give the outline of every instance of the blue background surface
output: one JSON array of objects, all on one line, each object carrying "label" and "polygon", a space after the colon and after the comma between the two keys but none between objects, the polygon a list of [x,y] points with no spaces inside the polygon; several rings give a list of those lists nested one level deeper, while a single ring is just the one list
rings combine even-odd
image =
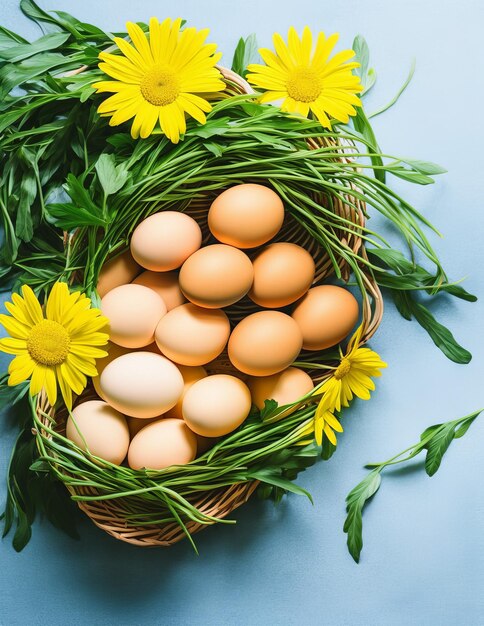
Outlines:
[{"label": "blue background surface", "polygon": [[[433,310],[475,356],[470,366],[459,366],[445,359],[418,325],[402,320],[388,303],[384,321],[371,345],[389,364],[370,403],[357,402],[345,420],[346,431],[331,462],[317,465],[300,476],[299,483],[314,495],[315,504],[293,495],[278,506],[255,500],[236,513],[237,526],[212,528],[197,537],[201,556],[196,558],[186,542],[168,550],[145,550],[118,543],[82,519],[80,542],[71,541],[45,523],[36,524],[31,544],[17,555],[6,538],[0,545],[0,625],[127,625],[313,625],[484,624],[484,444],[484,418],[474,424],[466,437],[452,445],[438,474],[430,480],[419,466],[385,476],[381,490],[364,515],[364,549],[359,567],[348,556],[342,531],[345,495],[363,476],[365,462],[383,460],[415,441],[427,425],[467,414],[483,404],[483,306],[440,298]],[[417,188],[396,180],[394,186],[438,225],[445,237],[433,243],[454,280],[468,275],[466,288],[483,297],[482,254],[484,177],[482,171],[484,77],[482,67],[482,37],[484,6],[480,0],[379,0],[327,2],[323,0],[218,2],[214,0],[178,0],[175,11],[198,27],[211,26],[211,37],[225,52],[224,61],[228,65],[238,36],[257,32],[261,45],[270,46],[273,31],[285,32],[291,24],[343,34],[341,45],[350,45],[354,35],[361,31],[368,40],[379,80],[366,106],[369,111],[390,100],[404,79],[413,56],[419,60],[414,80],[395,108],[373,122],[381,145],[386,152],[436,161],[450,170],[433,187]],[[125,21],[172,14],[172,3],[124,0],[48,0],[42,7],[61,9],[111,30],[122,28]],[[16,0],[0,1],[0,24],[30,37],[38,36],[35,26],[21,16]],[[4,497],[4,477],[14,433],[0,424],[0,500]]]}]

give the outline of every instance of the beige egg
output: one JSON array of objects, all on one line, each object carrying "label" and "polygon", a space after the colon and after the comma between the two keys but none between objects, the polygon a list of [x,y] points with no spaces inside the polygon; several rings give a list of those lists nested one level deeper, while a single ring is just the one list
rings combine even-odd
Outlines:
[{"label": "beige egg", "polygon": [[176,308],[166,314],[160,321],[156,329],[155,336],[156,342],[161,352],[167,357],[176,363],[191,366],[203,365],[213,360],[223,351],[230,334],[230,324],[226,315],[222,310],[201,308],[191,303],[187,303]]},{"label": "beige egg", "polygon": [[282,226],[284,219],[284,206],[280,197],[271,188],[256,184],[240,184],[226,190],[216,198],[209,209],[208,218],[208,225],[213,235],[221,242],[240,248],[253,248],[265,243],[274,237]]},{"label": "beige egg", "polygon": [[123,347],[113,343],[109,342],[106,348],[109,354],[105,357],[101,358],[96,361],[96,367],[98,372],[98,376],[92,378],[93,385],[96,392],[99,397],[103,399],[103,394],[100,385],[100,376],[103,371],[108,364],[109,363],[118,357],[124,354],[131,352],[131,349]]},{"label": "beige egg", "polygon": [[252,401],[259,409],[263,409],[265,404],[265,400],[274,400],[281,406],[294,403],[309,392],[314,388],[314,384],[310,376],[303,370],[295,367],[291,367],[278,373],[265,377],[250,377],[247,383],[251,393]]},{"label": "beige egg", "polygon": [[189,300],[198,305],[207,308],[219,308],[231,305],[241,299],[250,289],[253,279],[253,266],[248,256],[240,250],[231,246],[220,244],[214,244],[200,249],[187,259],[180,270],[179,282],[182,291]]},{"label": "beige egg", "polygon": [[358,320],[359,312],[358,302],[348,290],[334,285],[323,285],[312,288],[296,306],[291,317],[296,321],[303,335],[303,347],[307,350],[322,350],[338,344],[348,335]]},{"label": "beige egg", "polygon": [[68,418],[66,426],[66,436],[83,450],[87,450],[93,455],[117,465],[121,464],[126,456],[129,445],[129,430],[125,416],[101,400],[91,400],[78,405],[72,410],[72,415]]},{"label": "beige egg", "polygon": [[142,285],[153,289],[163,300],[168,311],[186,302],[186,299],[180,289],[178,279],[178,273],[174,272],[159,272],[145,271],[136,277],[133,283]]},{"label": "beige egg", "polygon": [[259,251],[253,260],[254,274],[254,281],[248,296],[257,304],[267,308],[278,308],[286,306],[294,302],[304,295],[311,286],[315,273],[315,263],[310,253],[300,246],[292,243],[283,242],[271,244]]},{"label": "beige egg", "polygon": [[182,419],[182,405],[183,399],[188,389],[197,381],[208,376],[206,371],[202,366],[191,367],[182,365],[178,365],[178,369],[182,375],[184,382],[184,387],[182,395],[175,406],[166,413],[166,417]]},{"label": "beige egg", "polygon": [[164,419],[151,423],[138,432],[130,443],[128,454],[128,464],[133,469],[140,469],[144,468],[158,470],[174,465],[182,465],[190,462],[196,457],[197,449],[197,441],[195,435],[187,426],[183,420],[175,419]]},{"label": "beige egg", "polygon": [[221,374],[206,377],[193,384],[187,392],[183,401],[183,418],[188,426],[194,433],[207,437],[218,437],[226,434],[234,430],[241,425],[248,415],[251,407],[251,398],[249,389],[241,380],[233,376]]},{"label": "beige egg", "polygon": [[100,377],[100,386],[103,396],[109,404],[127,416],[142,418],[151,418],[163,414],[175,405],[183,392],[183,378],[177,367],[170,361],[161,355],[144,351],[127,353],[115,359],[105,367]]},{"label": "beige egg", "polygon": [[131,240],[131,252],[134,259],[144,268],[154,271],[167,271],[179,268],[188,257],[200,248],[202,240],[201,229],[193,218],[181,212],[175,211],[162,211],[151,216],[142,221],[134,231]]},{"label": "beige egg", "polygon": [[108,260],[101,269],[98,279],[97,290],[101,298],[114,288],[131,282],[141,271],[142,268],[138,265],[131,255],[130,250],[127,250],[121,254]]},{"label": "beige egg", "polygon": [[238,370],[253,376],[269,376],[285,369],[297,358],[302,346],[302,335],[298,326],[290,316],[278,311],[260,311],[246,317],[233,329],[228,345],[228,354],[231,362]]},{"label": "beige egg", "polygon": [[147,418],[145,419],[141,418],[127,417],[127,421],[130,435],[131,439],[143,428],[149,424],[164,418],[165,414],[151,418]]},{"label": "beige egg", "polygon": [[154,341],[154,335],[157,324],[166,312],[166,307],[162,299],[156,292],[149,288],[141,285],[130,284],[117,287],[106,294],[101,302],[102,313],[109,319],[109,332],[111,341],[121,346],[129,348],[140,348],[148,345]]}]

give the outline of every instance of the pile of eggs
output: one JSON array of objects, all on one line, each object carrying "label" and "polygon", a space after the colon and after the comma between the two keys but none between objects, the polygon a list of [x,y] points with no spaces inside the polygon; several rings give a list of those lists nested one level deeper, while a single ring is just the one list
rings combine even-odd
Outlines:
[{"label": "pile of eggs", "polygon": [[[184,212],[162,211],[143,220],[132,233],[129,251],[107,262],[99,277],[98,292],[102,298],[101,309],[110,322],[110,354],[97,362],[98,376],[92,381],[99,399],[78,403],[67,423],[67,437],[94,455],[118,465],[126,460],[131,469],[160,469],[189,462],[208,449],[216,439],[238,428],[249,414],[252,404],[263,409],[265,399],[275,399],[280,406],[294,402],[312,390],[313,383],[307,372],[292,366],[302,349],[318,351],[336,345],[348,335],[358,319],[358,303],[348,290],[330,284],[313,287],[315,264],[310,252],[291,242],[270,243],[284,224],[284,206],[279,196],[270,188],[255,184],[240,184],[226,190],[215,199],[208,212],[208,227],[216,242],[202,247],[202,232],[198,223]],[[225,309],[247,296],[255,303],[257,311],[249,314],[232,328]],[[207,374],[225,349],[235,374]]]}]

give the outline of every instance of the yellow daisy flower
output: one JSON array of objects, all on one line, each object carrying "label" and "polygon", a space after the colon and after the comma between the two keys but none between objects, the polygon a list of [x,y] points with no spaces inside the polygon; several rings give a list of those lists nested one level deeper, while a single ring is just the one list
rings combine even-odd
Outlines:
[{"label": "yellow daisy flower", "polygon": [[215,66],[222,54],[216,52],[216,44],[204,44],[209,33],[208,29],[198,31],[194,28],[186,28],[180,32],[181,19],[166,19],[160,24],[156,18],[151,18],[149,25],[149,39],[138,25],[130,22],[126,25],[132,44],[121,38],[115,37],[115,42],[124,56],[103,52],[99,56],[101,62],[98,67],[115,80],[98,82],[92,85],[99,92],[110,92],[114,93],[99,106],[98,111],[102,116],[111,116],[110,125],[116,126],[134,118],[131,129],[132,138],[145,138],[151,135],[158,121],[163,133],[174,143],[178,143],[180,136],[186,132],[186,113],[202,124],[206,122],[205,114],[212,109],[205,97],[208,93],[222,91],[225,86],[219,71]]},{"label": "yellow daisy flower", "polygon": [[107,344],[109,336],[104,330],[108,327],[108,321],[98,309],[91,308],[91,300],[79,292],[70,293],[66,284],[58,282],[53,286],[46,303],[45,313],[31,288],[25,285],[22,288],[22,296],[12,293],[12,302],[4,303],[10,315],[0,314],[0,322],[10,336],[0,340],[0,351],[15,355],[8,368],[9,377],[8,384],[14,386],[30,378],[30,393],[33,397],[44,388],[51,406],[57,401],[57,381],[65,403],[69,410],[72,406],[72,391],[80,395],[87,383],[86,376],[97,376],[95,360],[108,354],[101,348]]},{"label": "yellow daisy flower", "polygon": [[382,361],[377,353],[368,348],[360,348],[359,343],[362,331],[362,326],[360,326],[349,342],[347,352],[344,356],[341,352],[341,361],[330,377],[316,390],[314,395],[323,395],[320,405],[329,411],[340,411],[342,406],[347,407],[355,395],[361,399],[366,400],[370,399],[370,392],[376,388],[372,378],[381,376],[380,369],[387,367],[386,363]]},{"label": "yellow daisy flower", "polygon": [[255,86],[266,91],[261,97],[261,102],[273,102],[282,99],[281,110],[298,113],[306,118],[312,112],[324,127],[331,128],[331,117],[347,124],[349,117],[356,114],[355,106],[362,106],[357,94],[364,90],[359,78],[351,72],[361,64],[354,62],[347,62],[355,56],[354,50],[347,50],[337,53],[330,59],[330,55],[339,38],[337,33],[326,37],[323,32],[318,33],[315,47],[313,52],[313,37],[310,29],[305,26],[301,39],[292,26],[288,33],[288,43],[286,44],[280,34],[274,34],[273,39],[275,53],[268,49],[260,49],[259,52],[266,65],[256,64],[249,65],[247,79]]},{"label": "yellow daisy flower", "polygon": [[[326,435],[330,442],[337,446],[337,440],[334,431],[339,433],[343,432],[343,428],[333,412],[329,411],[322,399],[317,408],[313,419],[300,430],[296,435],[301,438],[296,445],[302,446],[307,445],[312,442],[312,438],[314,437],[318,445],[322,445],[323,435]],[[309,439],[306,437],[312,437]]]}]

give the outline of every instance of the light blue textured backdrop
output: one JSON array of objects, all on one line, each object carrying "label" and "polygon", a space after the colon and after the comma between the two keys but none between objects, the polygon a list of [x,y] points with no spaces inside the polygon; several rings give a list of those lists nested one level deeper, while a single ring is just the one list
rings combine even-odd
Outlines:
[{"label": "light blue textured backdrop", "polygon": [[[74,625],[134,626],[141,625],[354,625],[484,625],[484,496],[484,417],[465,438],[453,444],[438,474],[430,480],[421,470],[397,472],[384,478],[382,489],[364,514],[364,547],[361,564],[356,566],[346,552],[343,528],[345,494],[363,477],[363,463],[385,459],[414,441],[427,425],[466,414],[483,404],[483,306],[440,298],[433,309],[475,355],[470,366],[457,366],[444,358],[417,324],[405,322],[388,303],[383,324],[371,344],[389,363],[371,403],[357,403],[345,421],[346,432],[331,463],[317,465],[300,476],[299,483],[314,495],[314,508],[306,499],[290,496],[279,506],[254,500],[236,514],[238,526],[212,528],[197,537],[201,556],[195,557],[186,543],[167,550],[145,550],[118,543],[84,520],[81,542],[73,542],[44,523],[36,524],[30,545],[18,556],[6,538],[0,546],[0,622],[1,626]],[[441,228],[444,238],[433,243],[454,279],[469,275],[466,287],[483,296],[482,255],[484,175],[482,163],[484,82],[482,64],[483,3],[479,0],[365,0],[297,0],[246,0],[242,2],[180,0],[176,3],[137,0],[50,0],[41,4],[47,9],[59,8],[108,29],[120,29],[125,21],[179,14],[195,26],[211,26],[211,38],[225,51],[224,60],[228,65],[238,36],[257,32],[260,43],[269,47],[272,31],[285,31],[289,25],[341,32],[344,46],[360,31],[367,37],[379,79],[367,107],[370,111],[391,98],[405,77],[413,55],[419,60],[414,81],[393,111],[375,119],[376,132],[384,151],[436,161],[450,170],[434,187],[416,188],[395,180],[395,185]],[[37,36],[36,28],[19,14],[17,0],[0,0],[0,24],[28,36]],[[0,426],[0,497],[3,502],[6,465],[14,434]]]}]

